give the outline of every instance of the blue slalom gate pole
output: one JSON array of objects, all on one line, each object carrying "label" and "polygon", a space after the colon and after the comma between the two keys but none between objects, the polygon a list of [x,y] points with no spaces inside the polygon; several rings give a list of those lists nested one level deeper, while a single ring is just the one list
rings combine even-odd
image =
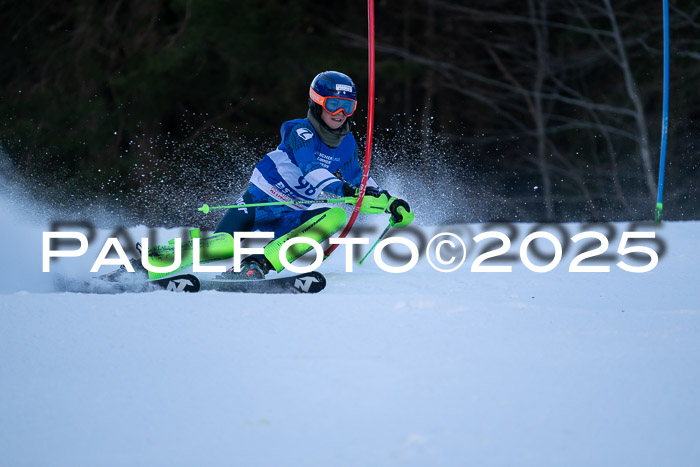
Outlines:
[{"label": "blue slalom gate pole", "polygon": [[668,122],[669,77],[669,49],[669,13],[668,0],[663,0],[663,25],[664,33],[663,38],[664,42],[663,77],[663,98],[662,121],[662,129],[660,155],[660,161],[658,190],[655,222],[660,224],[663,206],[663,192],[665,169],[666,150],[667,144]]}]

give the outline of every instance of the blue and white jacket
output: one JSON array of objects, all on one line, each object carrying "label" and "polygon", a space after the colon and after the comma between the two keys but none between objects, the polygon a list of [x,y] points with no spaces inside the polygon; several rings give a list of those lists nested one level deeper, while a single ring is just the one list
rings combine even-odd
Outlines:
[{"label": "blue and white jacket", "polygon": [[[315,200],[322,191],[338,196],[343,196],[342,188],[343,182],[333,174],[339,171],[345,181],[357,186],[361,183],[362,170],[359,164],[357,145],[352,133],[348,133],[337,148],[331,148],[323,142],[308,119],[296,119],[282,123],[281,130],[282,143],[275,150],[269,153],[256,165],[250,182],[272,197],[280,201]],[[306,210],[310,205],[290,205],[292,209]],[[369,177],[368,186],[378,185]]]}]

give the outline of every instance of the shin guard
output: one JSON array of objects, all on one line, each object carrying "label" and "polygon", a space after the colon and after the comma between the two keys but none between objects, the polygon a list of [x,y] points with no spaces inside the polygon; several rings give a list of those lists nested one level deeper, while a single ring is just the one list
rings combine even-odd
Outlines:
[{"label": "shin guard", "polygon": [[[344,226],[348,220],[345,211],[339,207],[333,207],[318,215],[313,217],[293,230],[269,243],[264,249],[264,255],[278,273],[284,269],[279,256],[282,245],[288,240],[295,237],[307,237],[320,243],[330,237]],[[312,249],[311,245],[302,243],[291,246],[286,253],[286,259],[290,263],[297,259],[307,252]]]}]

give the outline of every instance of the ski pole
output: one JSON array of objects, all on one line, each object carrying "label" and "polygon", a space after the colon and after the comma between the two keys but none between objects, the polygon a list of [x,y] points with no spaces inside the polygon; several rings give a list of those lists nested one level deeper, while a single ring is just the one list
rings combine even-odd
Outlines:
[{"label": "ski pole", "polygon": [[245,208],[252,207],[272,206],[283,205],[308,204],[320,203],[318,204],[338,203],[355,204],[358,198],[350,197],[345,197],[339,198],[317,200],[306,200],[284,201],[275,202],[257,203],[246,204],[226,206],[209,206],[208,204],[204,204],[197,210],[206,214],[210,212],[210,210],[219,209]]},{"label": "ski pole", "polygon": [[668,124],[669,83],[669,23],[668,0],[663,1],[664,44],[663,67],[663,93],[662,116],[661,144],[660,151],[659,174],[655,222],[659,224],[661,220],[663,205],[663,200],[664,178],[667,144]]},{"label": "ski pole", "polygon": [[383,237],[387,234],[391,227],[391,222],[384,230],[366,254],[359,262],[359,264],[362,264],[365,259],[366,259]]}]

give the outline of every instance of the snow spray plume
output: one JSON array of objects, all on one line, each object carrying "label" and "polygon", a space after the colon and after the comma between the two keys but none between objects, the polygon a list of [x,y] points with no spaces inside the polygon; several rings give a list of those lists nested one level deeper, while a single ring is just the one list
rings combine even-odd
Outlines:
[{"label": "snow spray plume", "polygon": [[[185,142],[162,140],[149,141],[148,146],[169,155],[158,160],[147,148],[139,159],[145,161],[133,167],[133,177],[141,182],[137,192],[139,203],[132,203],[138,211],[137,216],[145,225],[170,227],[186,225],[212,230],[220,218],[216,216],[203,217],[197,211],[203,200],[212,205],[233,205],[248,182],[252,168],[263,156],[278,144],[277,139],[253,140],[222,128],[211,127]],[[429,125],[397,122],[392,127],[378,130],[374,138],[374,164],[370,174],[380,185],[394,195],[406,198],[417,214],[417,223],[425,225],[452,222],[472,222],[498,219],[501,215],[495,207],[504,205],[499,196],[489,191],[494,184],[489,182],[483,170],[477,171],[472,166],[472,160],[478,158],[471,149],[435,132]],[[358,138],[359,148],[364,147],[364,136]],[[361,224],[374,221],[361,218]]]},{"label": "snow spray plume", "polygon": [[46,275],[42,273],[41,250],[42,244],[42,232],[44,228],[40,223],[36,211],[25,209],[26,205],[31,203],[31,196],[22,188],[21,181],[5,152],[0,147],[0,210],[3,214],[3,227],[0,231],[0,256],[3,266],[0,270],[0,293],[12,293],[27,290],[37,292],[50,291],[52,287],[51,279]]},{"label": "snow spray plume", "polygon": [[[183,142],[157,138],[149,143],[139,157],[140,162],[132,167],[132,177],[138,181],[138,186],[128,197],[127,202],[132,208],[135,216],[145,225],[166,227],[185,226],[199,227],[205,230],[213,230],[223,214],[215,216],[203,216],[196,211],[205,199],[210,204],[230,205],[235,203],[249,179],[251,170],[255,163],[277,143],[271,141],[264,143],[234,134],[222,128],[212,127],[199,133],[191,139]],[[155,157],[159,153],[166,153],[167,157]]]},{"label": "snow spray plume", "polygon": [[471,148],[453,141],[435,131],[431,125],[411,122],[405,124],[396,118],[393,127],[378,130],[374,138],[375,156],[372,174],[382,188],[387,189],[392,195],[405,198],[416,213],[416,223],[420,225],[437,225],[447,223],[480,222],[498,219],[501,215],[497,207],[504,205],[491,190],[492,185],[483,171],[478,172],[473,162],[477,156]]}]

